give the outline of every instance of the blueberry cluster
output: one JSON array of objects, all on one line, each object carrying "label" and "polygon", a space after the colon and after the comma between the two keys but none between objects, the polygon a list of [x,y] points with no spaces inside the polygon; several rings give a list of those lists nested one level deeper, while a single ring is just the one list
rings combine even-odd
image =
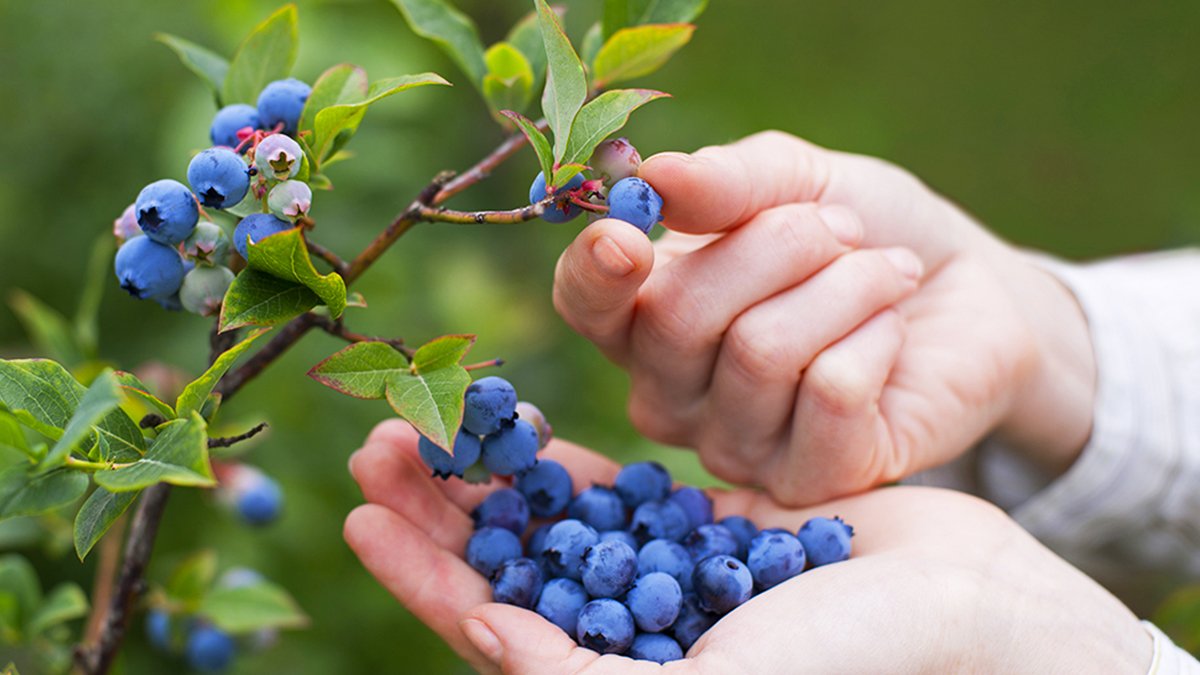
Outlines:
[{"label": "blueberry cluster", "polygon": [[636,148],[623,137],[603,142],[592,155],[591,166],[599,178],[590,181],[579,173],[564,185],[551,193],[547,188],[544,172],[539,172],[530,187],[529,201],[532,205],[552,194],[558,199],[541,217],[549,223],[565,223],[578,216],[587,206],[604,201],[607,206],[607,217],[625,221],[647,233],[662,219],[663,198],[646,181],[635,176],[642,160]]},{"label": "blueberry cluster", "polygon": [[257,107],[239,103],[221,109],[214,117],[210,131],[213,146],[195,155],[186,169],[187,185],[172,179],[161,179],[144,187],[133,202],[114,223],[114,231],[119,247],[115,260],[116,276],[122,288],[138,299],[154,300],[167,309],[182,309],[205,316],[216,313],[235,275],[230,268],[230,239],[221,227],[209,219],[206,209],[256,211],[238,221],[233,239],[234,247],[243,258],[247,258],[247,243],[294,227],[308,215],[312,197],[309,185],[296,179],[304,160],[302,149],[293,137],[311,88],[299,80],[289,79],[268,83],[258,98]]}]

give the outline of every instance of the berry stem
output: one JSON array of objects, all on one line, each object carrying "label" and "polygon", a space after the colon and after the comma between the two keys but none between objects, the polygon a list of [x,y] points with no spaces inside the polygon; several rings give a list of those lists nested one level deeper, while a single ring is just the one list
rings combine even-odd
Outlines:
[{"label": "berry stem", "polygon": [[268,424],[264,422],[258,424],[249,430],[236,436],[228,437],[210,437],[207,442],[208,449],[221,448],[227,448],[252,438],[268,428]]},{"label": "berry stem", "polygon": [[329,334],[342,339],[350,343],[375,342],[381,342],[391,346],[405,355],[410,361],[415,353],[415,350],[406,346],[404,340],[399,338],[385,338],[368,336],[348,330],[341,321],[335,321],[325,317],[315,316],[315,326]]},{"label": "berry stem", "polygon": [[504,365],[504,360],[500,358],[496,358],[490,360],[478,363],[467,365],[462,368],[467,371],[472,371],[492,367],[499,367]]}]

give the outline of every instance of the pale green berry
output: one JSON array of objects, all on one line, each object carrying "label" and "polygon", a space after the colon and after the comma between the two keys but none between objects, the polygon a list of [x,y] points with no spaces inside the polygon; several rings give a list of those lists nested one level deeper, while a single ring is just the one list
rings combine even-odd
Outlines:
[{"label": "pale green berry", "polygon": [[228,236],[220,226],[210,221],[200,221],[193,232],[184,243],[184,252],[187,257],[197,262],[211,265],[222,264],[227,261],[229,255],[231,242]]},{"label": "pale green berry", "polygon": [[292,222],[296,222],[307,215],[311,206],[312,194],[310,187],[305,182],[294,180],[287,180],[275,186],[268,195],[268,205],[272,213],[278,218]]},{"label": "pale green berry", "polygon": [[274,134],[266,136],[256,147],[254,163],[259,172],[269,178],[282,181],[296,176],[300,169],[303,158],[302,150],[296,141],[284,134]]},{"label": "pale green berry", "polygon": [[531,403],[526,401],[518,401],[516,408],[516,413],[519,419],[526,421],[530,424],[537,430],[539,441],[539,449],[545,448],[553,436],[553,430],[551,426],[547,421],[545,416],[538,407]]},{"label": "pale green berry", "polygon": [[225,295],[234,279],[234,274],[229,268],[222,266],[198,266],[185,275],[179,296],[184,310],[203,316],[215,315],[220,309]]}]

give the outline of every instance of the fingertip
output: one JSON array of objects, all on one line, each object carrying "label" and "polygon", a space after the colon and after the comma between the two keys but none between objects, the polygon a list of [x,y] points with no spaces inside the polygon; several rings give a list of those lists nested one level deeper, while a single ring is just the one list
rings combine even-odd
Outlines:
[{"label": "fingertip", "polygon": [[379,524],[381,515],[378,511],[385,511],[384,507],[372,504],[365,504],[355,507],[347,516],[343,525],[343,539],[351,549],[361,556],[363,541],[369,541]]},{"label": "fingertip", "polygon": [[396,444],[416,442],[419,433],[407,422],[398,418],[391,418],[376,425],[369,434],[364,445],[369,445],[376,442],[382,442]]},{"label": "fingertip", "polygon": [[600,273],[612,280],[640,281],[653,265],[653,246],[649,239],[638,229],[625,222],[614,219],[600,219],[584,230],[591,261]]}]

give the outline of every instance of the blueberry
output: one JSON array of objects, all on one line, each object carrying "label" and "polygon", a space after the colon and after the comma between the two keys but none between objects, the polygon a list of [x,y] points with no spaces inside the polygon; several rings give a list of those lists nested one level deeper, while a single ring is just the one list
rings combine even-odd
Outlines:
[{"label": "blueberry", "polygon": [[503,421],[512,420],[515,415],[517,403],[517,395],[513,386],[506,379],[490,375],[473,382],[467,388],[464,401],[463,426],[473,433],[483,436],[500,431]]},{"label": "blueberry", "polygon": [[580,582],[564,578],[555,578],[545,583],[535,607],[535,611],[573,637],[576,633],[577,622],[580,611],[590,598]]},{"label": "blueberry", "polygon": [[179,292],[181,306],[189,312],[203,316],[213,316],[220,311],[224,297],[235,277],[231,270],[223,266],[198,266],[186,274]]},{"label": "blueberry", "polygon": [[679,504],[688,516],[689,527],[693,529],[702,525],[713,523],[713,511],[712,500],[700,489],[688,485],[674,490],[670,495],[669,499]]},{"label": "blueberry", "polygon": [[720,617],[705,610],[701,605],[698,596],[694,594],[686,594],[683,599],[679,614],[670,631],[684,651],[691,648],[694,643],[718,621]]},{"label": "blueberry", "polygon": [[703,608],[707,611],[718,614],[725,614],[751,598],[753,591],[753,578],[748,568],[736,558],[726,555],[717,555],[705,559],[697,563],[693,573],[693,586]]},{"label": "blueberry", "polygon": [[757,527],[748,519],[744,517],[734,515],[722,519],[719,523],[727,528],[733,535],[738,542],[738,552],[737,557],[744,561],[747,556],[749,546],[751,541],[758,533]]},{"label": "blueberry", "polygon": [[237,251],[244,259],[248,260],[248,243],[256,244],[267,237],[294,228],[293,224],[279,219],[270,214],[255,213],[247,216],[241,220],[235,228],[234,237],[234,245]]},{"label": "blueberry", "polygon": [[485,577],[489,579],[499,566],[505,561],[521,557],[522,552],[520,539],[508,529],[494,527],[486,527],[476,531],[468,541],[466,549],[466,559],[469,565]]},{"label": "blueberry", "polygon": [[236,205],[245,197],[250,185],[248,166],[241,156],[232,150],[222,147],[214,147],[202,151],[190,161],[187,171],[187,179],[193,190],[205,207],[220,209],[226,209]]},{"label": "blueberry", "polygon": [[204,672],[217,672],[223,670],[229,666],[234,657],[235,645],[233,639],[226,633],[212,626],[202,625],[193,630],[187,641],[186,650],[187,662],[192,669]]},{"label": "blueberry", "polygon": [[543,556],[554,575],[581,581],[581,566],[584,553],[591,547],[596,545],[599,540],[597,532],[590,526],[577,520],[567,519],[554,524],[548,532],[543,545]]},{"label": "blueberry", "polygon": [[476,463],[480,459],[481,451],[480,440],[475,436],[461,429],[455,439],[452,456],[422,435],[419,439],[418,446],[418,453],[422,460],[432,471],[434,476],[445,480],[452,476],[463,477],[466,470]]},{"label": "blueberry", "polygon": [[265,129],[275,129],[279,123],[283,123],[283,133],[295,134],[306,102],[311,92],[311,87],[305,83],[293,78],[270,82],[264,87],[257,100],[257,112],[261,127]]},{"label": "blueberry", "polygon": [[217,587],[224,589],[234,589],[255,586],[264,583],[265,579],[260,572],[253,569],[245,567],[232,567],[222,574],[217,583]]},{"label": "blueberry", "polygon": [[817,517],[809,520],[798,531],[797,536],[805,551],[813,567],[846,560],[850,557],[853,528],[836,516],[832,519]]},{"label": "blueberry", "polygon": [[533,467],[518,476],[515,485],[528,501],[530,509],[534,515],[541,517],[555,517],[567,507],[573,491],[573,484],[570,475],[562,465],[552,460],[541,460]]},{"label": "blueberry", "polygon": [[650,661],[662,664],[672,661],[683,659],[683,651],[678,642],[666,635],[659,633],[641,633],[636,636],[627,653],[629,657],[640,660]]},{"label": "blueberry", "polygon": [[694,568],[694,563],[688,551],[679,543],[664,539],[656,539],[644,544],[638,554],[638,573],[642,576],[655,572],[664,572],[676,579],[683,591],[690,591],[692,587],[692,576]]},{"label": "blueberry", "polygon": [[296,222],[301,218],[307,216],[311,207],[312,197],[311,188],[305,182],[294,180],[287,180],[277,185],[269,192],[267,201],[270,211],[278,218],[292,222]]},{"label": "blueberry", "polygon": [[237,135],[238,131],[248,128],[252,131],[260,128],[259,116],[256,108],[247,104],[235,104],[224,107],[217,112],[213,119],[210,130],[210,137],[213,145],[235,148],[243,141]]},{"label": "blueberry", "polygon": [[614,488],[628,508],[633,509],[646,502],[666,500],[671,493],[671,476],[659,462],[649,461],[628,464],[619,471],[614,483]]},{"label": "blueberry", "polygon": [[540,526],[533,530],[527,542],[525,550],[528,558],[537,559],[541,557],[544,547],[545,537],[554,523],[548,523]]},{"label": "blueberry", "polygon": [[608,217],[627,222],[648,233],[655,224],[661,220],[663,201],[656,191],[643,179],[630,176],[619,181],[610,189],[607,199],[609,207]]},{"label": "blueberry", "polygon": [[120,217],[114,220],[113,227],[114,236],[119,246],[130,239],[144,235],[137,222],[135,213],[136,209],[135,204],[130,204],[122,213]]},{"label": "blueberry", "polygon": [[271,134],[262,139],[255,148],[254,165],[259,172],[271,179],[282,181],[295,177],[299,173],[303,159],[303,152],[299,145],[291,138],[282,134]]},{"label": "blueberry", "polygon": [[634,637],[634,621],[628,609],[618,601],[608,598],[601,598],[589,602],[580,610],[576,630],[576,634],[579,644],[602,654],[611,653],[624,653],[632,644]]},{"label": "blueberry", "polygon": [[212,264],[222,264],[227,261],[230,249],[230,240],[223,228],[210,221],[202,220],[197,223],[192,233],[183,243],[185,256],[190,260]]},{"label": "blueberry", "polygon": [[543,578],[539,565],[529,558],[516,558],[503,562],[491,576],[490,581],[494,601],[513,605],[531,610],[536,604],[542,591]]},{"label": "blueberry", "polygon": [[146,614],[145,629],[147,639],[153,647],[165,652],[170,652],[173,648],[171,630],[171,617],[166,611],[159,609],[152,609]]},{"label": "blueberry", "polygon": [[611,489],[599,486],[594,486],[584,490],[569,503],[567,513],[568,517],[580,520],[601,531],[624,529],[627,523],[626,509],[619,496]]},{"label": "blueberry", "polygon": [[739,547],[736,538],[726,527],[718,524],[705,524],[695,529],[684,537],[683,544],[687,549],[693,560],[697,562],[713,555],[721,555],[736,556]]},{"label": "blueberry", "polygon": [[531,403],[524,401],[519,401],[515,410],[517,417],[526,421],[537,429],[539,437],[539,449],[545,448],[553,437],[553,428],[547,421],[545,416],[538,407]]},{"label": "blueberry", "polygon": [[489,526],[502,527],[511,531],[519,536],[524,533],[530,518],[530,511],[529,506],[524,496],[516,490],[511,488],[502,488],[488,495],[471,513],[476,529]]},{"label": "blueberry", "polygon": [[176,249],[159,243],[147,237],[136,237],[123,244],[116,254],[114,264],[116,275],[122,289],[139,299],[165,300],[170,298],[179,290],[184,278],[185,270],[184,262]]},{"label": "blueberry", "polygon": [[[543,221],[553,223],[565,223],[577,217],[583,210],[578,206],[565,201],[561,206],[557,204],[548,206],[542,216]],[[544,173],[539,172],[530,188],[529,199],[531,204],[537,203],[548,196]],[[583,174],[577,174],[564,186],[557,189],[554,194],[561,195],[567,191],[581,187],[584,181]]]},{"label": "blueberry", "polygon": [[634,146],[625,138],[618,138],[605,141],[594,150],[589,164],[598,177],[602,179],[603,183],[610,188],[618,181],[636,175],[641,162],[640,155]]},{"label": "blueberry", "polygon": [[662,572],[652,572],[637,579],[633,587],[629,590],[625,601],[639,629],[646,632],[659,632],[671,626],[675,621],[680,611],[683,595],[678,581],[669,574]]},{"label": "blueberry", "polygon": [[637,577],[637,555],[634,549],[622,541],[611,540],[599,542],[585,551],[582,559],[581,574],[582,583],[592,597],[617,597],[627,592]]},{"label": "blueberry", "polygon": [[239,514],[246,523],[260,527],[269,524],[279,518],[283,505],[283,493],[277,481],[256,470],[249,474],[247,480],[238,485],[236,505]]},{"label": "blueberry", "polygon": [[190,190],[180,182],[169,179],[161,179],[146,186],[140,191],[135,204],[136,219],[140,227],[147,236],[158,243],[173,246],[180,243],[190,235],[198,220],[199,212],[195,198]]},{"label": "blueberry", "polygon": [[626,544],[632,549],[636,551],[639,547],[635,538],[629,532],[622,530],[612,530],[599,533],[599,539],[601,542],[608,541],[620,541]]},{"label": "blueberry", "polygon": [[641,504],[634,512],[630,524],[629,530],[639,542],[646,542],[652,539],[666,539],[680,541],[688,532],[688,522],[687,515],[677,503],[672,501],[655,501]]},{"label": "blueberry", "polygon": [[763,532],[754,538],[750,545],[747,560],[747,566],[751,572],[757,589],[766,590],[801,573],[805,569],[806,553],[797,537],[788,532]]},{"label": "blueberry", "polygon": [[537,432],[530,424],[522,420],[516,420],[511,426],[505,425],[498,432],[486,436],[482,442],[482,460],[485,466],[496,475],[509,476],[531,469],[537,462],[538,439]]}]

